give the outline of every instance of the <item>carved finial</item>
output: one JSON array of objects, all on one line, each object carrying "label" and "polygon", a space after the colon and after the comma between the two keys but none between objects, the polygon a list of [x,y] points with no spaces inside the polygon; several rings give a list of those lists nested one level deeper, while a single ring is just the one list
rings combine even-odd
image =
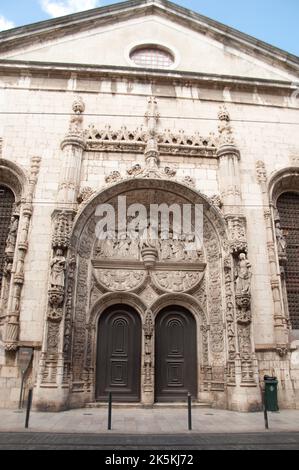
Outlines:
[{"label": "carved finial", "polygon": [[260,160],[255,163],[256,168],[256,177],[258,181],[260,184],[268,182],[267,181],[267,172],[265,162],[262,161],[262,160]]},{"label": "carved finial", "polygon": [[160,115],[158,112],[156,97],[152,96],[148,98],[148,108],[145,114],[146,121],[147,125],[147,134],[146,139],[147,143],[146,147],[145,152],[146,163],[149,168],[154,169],[158,168],[159,159],[158,140],[158,123]]},{"label": "carved finial", "polygon": [[69,131],[71,135],[72,135],[76,134],[79,138],[83,135],[82,126],[83,122],[83,118],[82,114],[85,110],[85,105],[81,97],[76,97],[75,101],[73,103],[72,108],[74,113],[75,114],[71,116],[70,120]]},{"label": "carved finial", "polygon": [[230,116],[225,106],[221,106],[218,115],[218,117],[220,121],[218,128],[219,132],[219,142],[220,146],[225,145],[234,145],[235,143],[234,139],[233,132],[230,122]]},{"label": "carved finial", "polygon": [[263,161],[257,161],[256,164],[256,171],[257,179],[260,184],[268,182],[267,181],[267,174],[265,164]]},{"label": "carved finial", "polygon": [[77,97],[76,97],[74,102],[73,103],[72,108],[74,113],[77,114],[82,114],[85,110],[85,105],[81,97],[79,96]]},{"label": "carved finial", "polygon": [[225,121],[229,122],[230,120],[230,116],[228,111],[225,105],[223,105],[222,107],[221,105],[218,115],[218,117],[220,121]]},{"label": "carved finial", "polygon": [[151,119],[154,119],[155,123],[157,124],[160,117],[160,115],[158,111],[158,106],[156,97],[152,96],[151,95],[148,99],[148,107],[146,112],[145,115],[147,122]]}]

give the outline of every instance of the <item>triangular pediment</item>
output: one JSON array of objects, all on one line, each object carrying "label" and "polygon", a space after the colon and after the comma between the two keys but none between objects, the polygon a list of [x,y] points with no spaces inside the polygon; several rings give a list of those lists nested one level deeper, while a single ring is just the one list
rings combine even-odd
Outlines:
[{"label": "triangular pediment", "polygon": [[130,60],[130,51],[139,44],[158,44],[171,51],[174,58],[173,71],[243,77],[274,80],[291,80],[298,76],[299,66],[299,59],[220,24],[170,3],[160,0],[140,1],[127,2],[82,13],[19,28],[0,34],[0,60],[66,64],[80,64],[115,67],[134,68],[135,64]]}]

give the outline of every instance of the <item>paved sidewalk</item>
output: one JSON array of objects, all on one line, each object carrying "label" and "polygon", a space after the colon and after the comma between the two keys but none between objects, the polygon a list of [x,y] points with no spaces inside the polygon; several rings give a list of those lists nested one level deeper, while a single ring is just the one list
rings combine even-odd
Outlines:
[{"label": "paved sidewalk", "polygon": [[[102,434],[77,434],[39,433],[30,432],[24,433],[0,433],[0,450],[100,450],[105,452],[97,455],[97,466],[105,465],[107,457],[111,458],[120,456],[119,451],[144,451],[138,462],[138,468],[148,467],[148,463],[158,463],[157,459],[153,462],[152,454],[154,449],[161,456],[166,455],[166,459],[169,454],[174,456],[189,455],[189,451],[208,450],[299,450],[299,433],[270,433],[224,434],[198,434],[194,433],[154,435],[146,434],[137,435],[108,433]],[[193,465],[199,464],[202,456],[194,455]],[[135,467],[124,462],[123,465]],[[175,458],[179,466],[178,457]],[[135,457],[139,455],[132,453]],[[127,453],[127,457],[131,455]],[[182,453],[176,451],[183,451]]]},{"label": "paved sidewalk", "polygon": [[[136,408],[124,409],[113,409],[112,430],[108,433],[129,434],[181,434],[187,432],[187,409],[140,409]],[[86,408],[57,413],[31,412],[29,431],[34,432],[65,433],[107,433],[107,409]],[[263,413],[241,413],[222,410],[206,409],[193,409],[193,433],[252,433],[265,432]],[[278,413],[269,413],[269,424],[271,432],[299,432],[299,410],[284,410]],[[24,431],[25,411],[17,411],[0,409],[0,432],[19,432]]]}]

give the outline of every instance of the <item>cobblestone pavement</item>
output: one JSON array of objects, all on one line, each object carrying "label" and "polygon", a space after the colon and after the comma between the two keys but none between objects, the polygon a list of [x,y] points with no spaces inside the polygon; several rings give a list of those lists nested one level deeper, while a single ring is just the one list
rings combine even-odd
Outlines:
[{"label": "cobblestone pavement", "polygon": [[200,434],[154,435],[146,434],[148,435],[87,434],[34,433],[28,432],[26,433],[0,433],[0,450],[104,450],[110,452],[106,455],[112,455],[113,451],[141,450],[157,450],[164,454],[170,450],[283,450],[299,450],[299,433],[262,433],[240,434]]},{"label": "cobblestone pavement", "polygon": [[[188,428],[187,415],[187,409],[170,409],[166,408],[156,409],[150,409],[134,408],[122,409],[114,408],[112,418],[112,429],[109,433],[138,435],[139,434],[181,434],[186,432]],[[32,412],[30,419],[30,431],[35,432],[62,433],[96,433],[103,434],[107,432],[107,408],[86,408],[57,413],[50,413]],[[193,424],[193,433],[254,433],[265,432],[263,413],[242,413],[204,408],[205,409],[194,409],[192,414]],[[299,410],[284,410],[278,413],[269,413],[270,432],[299,432]],[[24,432],[25,411],[0,410],[0,432]]]}]

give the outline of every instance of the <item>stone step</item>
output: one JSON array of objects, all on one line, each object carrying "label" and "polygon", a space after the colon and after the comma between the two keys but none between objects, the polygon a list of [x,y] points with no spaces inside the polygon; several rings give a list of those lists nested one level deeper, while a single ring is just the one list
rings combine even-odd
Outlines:
[{"label": "stone step", "polygon": [[[152,406],[147,406],[140,403],[129,403],[113,402],[113,409],[143,409],[147,408],[158,409],[178,409],[187,408],[187,402],[160,403],[156,403]],[[108,408],[108,402],[93,402],[91,403],[87,403],[85,407],[90,409],[91,408]],[[206,402],[192,402],[192,408],[211,408],[211,404]]]}]

